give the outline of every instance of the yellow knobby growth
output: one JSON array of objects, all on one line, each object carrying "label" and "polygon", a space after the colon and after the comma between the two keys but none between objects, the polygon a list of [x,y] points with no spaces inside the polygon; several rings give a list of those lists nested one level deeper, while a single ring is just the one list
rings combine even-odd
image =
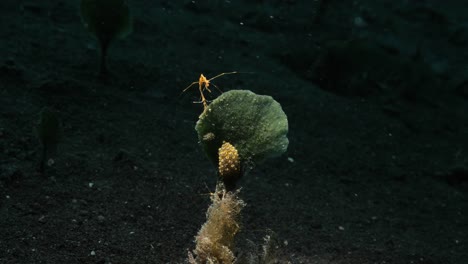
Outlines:
[{"label": "yellow knobby growth", "polygon": [[237,178],[241,171],[240,164],[239,155],[237,149],[232,145],[228,142],[224,142],[218,151],[219,159],[218,167],[219,165],[219,173],[222,178],[225,179]]}]

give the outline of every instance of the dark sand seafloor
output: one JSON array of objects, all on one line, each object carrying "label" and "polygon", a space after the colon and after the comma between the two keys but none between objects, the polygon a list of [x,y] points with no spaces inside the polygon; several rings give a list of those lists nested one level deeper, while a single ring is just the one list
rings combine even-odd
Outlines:
[{"label": "dark sand seafloor", "polygon": [[[184,263],[188,251],[194,248],[194,237],[202,224],[216,183],[216,171],[199,146],[194,126],[202,110],[196,89],[180,92],[202,73],[209,77],[222,72],[244,71],[212,80],[222,90],[247,89],[259,94],[270,95],[281,104],[289,120],[289,148],[285,155],[260,164],[241,180],[240,196],[247,204],[242,215],[242,232],[238,240],[239,254],[252,248],[247,240],[261,246],[264,235],[274,232],[278,244],[279,263],[420,263],[433,264],[468,263],[468,5],[462,1],[327,1],[320,7],[320,1],[130,1],[135,31],[124,40],[112,44],[108,64],[113,77],[104,82],[96,79],[98,55],[97,43],[81,24],[77,1],[23,1],[1,0],[0,8],[0,263]],[[43,106],[56,109],[62,124],[62,135],[57,154],[44,177],[36,173],[39,145],[34,129]],[[334,43],[346,43],[357,43],[355,48],[339,50],[330,59],[325,56]],[[220,94],[214,89],[210,100]]]}]

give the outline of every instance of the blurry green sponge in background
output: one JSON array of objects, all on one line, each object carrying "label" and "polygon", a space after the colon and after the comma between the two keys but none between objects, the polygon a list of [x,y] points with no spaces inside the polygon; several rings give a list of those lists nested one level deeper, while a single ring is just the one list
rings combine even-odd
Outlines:
[{"label": "blurry green sponge in background", "polygon": [[236,148],[239,154],[241,160],[241,164],[244,170],[268,158],[278,156],[285,152],[289,142],[287,137],[288,127],[287,116],[283,111],[280,104],[271,97],[263,95],[259,95],[247,90],[233,90],[224,93],[213,101],[199,118],[195,128],[198,134],[200,142],[211,161],[217,166],[218,164],[218,150],[224,142],[228,142]]},{"label": "blurry green sponge in background", "polygon": [[101,51],[100,62],[100,71],[99,75],[104,78],[108,73],[106,62],[109,45],[116,39],[123,39],[133,31],[133,21],[127,1],[123,0],[81,0],[81,15],[83,24],[88,31],[95,35],[99,42]]},{"label": "blurry green sponge in background", "polygon": [[101,40],[109,41],[115,38],[124,38],[132,32],[133,26],[132,17],[131,17],[129,8],[126,1],[122,0],[81,0],[81,14],[84,25],[89,31],[97,36]]}]

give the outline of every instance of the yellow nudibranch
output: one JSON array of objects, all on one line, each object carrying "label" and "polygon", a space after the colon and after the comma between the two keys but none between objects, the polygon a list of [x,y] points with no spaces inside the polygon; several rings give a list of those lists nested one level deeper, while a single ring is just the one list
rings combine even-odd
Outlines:
[{"label": "yellow nudibranch", "polygon": [[237,149],[232,145],[228,142],[223,142],[222,146],[220,147],[218,152],[219,158],[219,174],[224,180],[228,180],[234,178],[238,178],[241,171],[239,156]]}]

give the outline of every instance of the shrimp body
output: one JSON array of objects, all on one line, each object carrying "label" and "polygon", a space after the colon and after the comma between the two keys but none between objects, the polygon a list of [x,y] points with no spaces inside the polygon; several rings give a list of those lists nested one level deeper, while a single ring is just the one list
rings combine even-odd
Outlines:
[{"label": "shrimp body", "polygon": [[[211,81],[212,80],[224,75],[239,73],[235,71],[232,72],[227,72],[219,74],[209,79],[208,79],[202,74],[200,74],[199,80],[191,83],[188,87],[187,87],[181,92],[184,92],[194,85],[198,84],[198,87],[201,99],[200,101],[203,105],[204,109],[204,113],[208,107],[208,102],[204,94],[205,90],[211,93],[211,91],[209,88]],[[220,90],[217,86],[213,84],[218,90]]]}]

